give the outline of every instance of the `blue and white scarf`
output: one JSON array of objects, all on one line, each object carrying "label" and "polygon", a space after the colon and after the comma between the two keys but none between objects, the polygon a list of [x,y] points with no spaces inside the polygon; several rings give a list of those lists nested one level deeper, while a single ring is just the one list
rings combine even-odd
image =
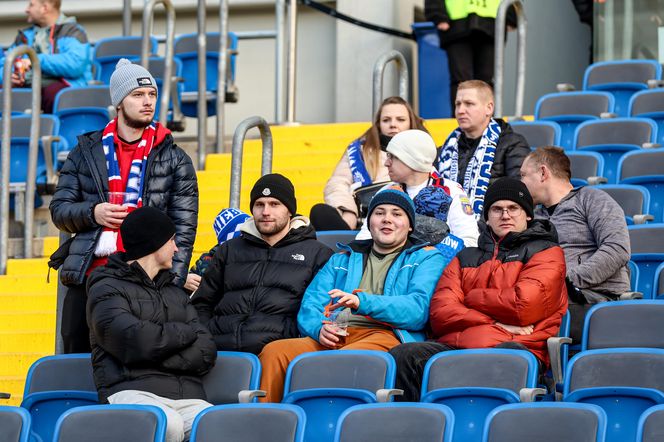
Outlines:
[{"label": "blue and white scarf", "polygon": [[352,189],[356,189],[362,187],[367,186],[372,184],[372,180],[366,168],[362,154],[362,147],[365,141],[358,139],[350,144],[347,149],[347,154],[353,181]]},{"label": "blue and white scarf", "polygon": [[[462,186],[467,193],[476,217],[478,220],[482,213],[484,197],[488,188],[497,145],[501,131],[501,126],[492,118],[487,128],[482,135],[481,139],[466,169]],[[458,127],[446,140],[436,161],[436,168],[443,177],[457,182],[459,168],[458,161],[459,156],[458,147],[458,140],[462,133]]]}]

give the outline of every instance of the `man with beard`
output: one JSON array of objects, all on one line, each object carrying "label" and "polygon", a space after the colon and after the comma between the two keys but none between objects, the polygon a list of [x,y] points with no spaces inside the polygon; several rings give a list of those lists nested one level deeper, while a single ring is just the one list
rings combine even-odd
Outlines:
[{"label": "man with beard", "polygon": [[202,323],[208,326],[219,350],[243,351],[259,354],[265,344],[278,339],[299,337],[296,318],[304,291],[319,270],[333,253],[329,248],[316,240],[315,230],[307,217],[296,215],[297,205],[294,188],[290,180],[279,174],[269,174],[259,178],[250,193],[250,206],[253,217],[245,221],[240,227],[241,235],[225,242],[219,246],[192,299]]},{"label": "man with beard", "polygon": [[119,228],[128,213],[139,207],[150,206],[163,211],[176,225],[175,239],[178,249],[173,259],[173,271],[176,275],[175,283],[180,286],[184,285],[196,233],[198,209],[198,191],[196,174],[189,156],[175,144],[169,130],[160,124],[153,122],[158,92],[155,80],[147,70],[124,59],[120,59],[110,80],[111,103],[117,108],[117,116],[104,129],[80,135],[77,146],[70,153],[61,171],[57,189],[50,205],[52,220],[60,230],[75,235],[71,241],[65,243],[54,256],[63,257],[54,267],[60,267],[60,281],[69,288],[64,301],[61,332],[66,353],[90,352],[89,333],[85,317],[86,295],[85,286],[87,277],[92,270],[106,263],[109,255],[124,250]]}]

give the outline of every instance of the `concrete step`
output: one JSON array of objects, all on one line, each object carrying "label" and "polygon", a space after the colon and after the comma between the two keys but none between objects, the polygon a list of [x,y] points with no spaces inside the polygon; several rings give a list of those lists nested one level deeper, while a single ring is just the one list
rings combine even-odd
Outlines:
[{"label": "concrete step", "polygon": [[26,377],[25,376],[0,376],[0,391],[12,394],[11,398],[6,400],[1,401],[1,405],[20,406],[23,396],[24,386]]},{"label": "concrete step", "polygon": [[17,287],[13,293],[4,292],[0,293],[0,303],[2,312],[23,313],[30,311],[44,311],[56,308],[56,292],[29,292],[23,291]]},{"label": "concrete step", "polygon": [[39,274],[48,272],[48,264],[49,258],[33,258],[29,259],[9,259],[7,265],[7,275],[30,276],[35,276]]},{"label": "concrete step", "polygon": [[8,376],[25,378],[29,368],[36,360],[49,354],[53,354],[53,352],[23,351],[21,352],[4,352],[0,353],[0,377]]},{"label": "concrete step", "polygon": [[29,332],[36,330],[51,329],[55,330],[56,320],[56,315],[55,308],[48,310],[39,310],[19,312],[13,312],[4,310],[0,311],[0,332],[17,331]]},{"label": "concrete step", "polygon": [[28,350],[47,353],[54,353],[55,349],[55,329],[45,329],[41,330],[21,331],[0,331],[0,353],[14,353]]},{"label": "concrete step", "polygon": [[15,293],[17,288],[21,291],[30,292],[38,292],[51,293],[57,290],[57,272],[51,271],[49,282],[47,282],[47,269],[40,269],[42,268],[36,270],[36,276],[26,275],[4,275],[0,276],[0,293]]}]

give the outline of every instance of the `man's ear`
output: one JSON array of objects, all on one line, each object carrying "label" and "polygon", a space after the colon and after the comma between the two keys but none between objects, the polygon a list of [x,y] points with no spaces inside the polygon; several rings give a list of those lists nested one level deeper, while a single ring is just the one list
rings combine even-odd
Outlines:
[{"label": "man's ear", "polygon": [[493,101],[489,101],[486,106],[487,106],[487,110],[489,114],[489,117],[492,117],[494,113],[494,103]]},{"label": "man's ear", "polygon": [[528,216],[526,218],[527,221],[532,221],[533,218]]}]

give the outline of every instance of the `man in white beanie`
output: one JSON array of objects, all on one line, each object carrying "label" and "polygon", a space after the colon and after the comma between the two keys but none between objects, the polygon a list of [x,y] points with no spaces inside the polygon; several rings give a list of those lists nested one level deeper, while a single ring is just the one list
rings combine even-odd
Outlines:
[{"label": "man in white beanie", "polygon": [[110,79],[110,92],[112,104],[117,108],[117,116],[104,129],[80,135],[77,146],[70,153],[62,169],[55,194],[50,205],[51,216],[55,225],[61,230],[76,236],[55,254],[60,257],[59,263],[52,259],[53,267],[60,268],[60,279],[68,288],[64,303],[61,325],[65,353],[90,352],[85,312],[86,297],[85,286],[87,277],[94,268],[104,265],[109,255],[124,250],[119,228],[128,213],[139,207],[152,206],[164,212],[175,224],[175,240],[178,250],[174,257],[173,270],[176,285],[184,284],[196,234],[198,207],[198,191],[196,173],[189,156],[175,144],[169,129],[153,121],[158,93],[155,79],[146,69],[125,59],[120,59]]},{"label": "man in white beanie", "polygon": [[[387,187],[399,184],[414,201],[417,214],[438,219],[447,223],[451,234],[463,240],[465,247],[476,247],[479,234],[477,222],[468,198],[461,185],[451,180],[439,176],[432,166],[437,151],[435,143],[429,134],[420,130],[406,130],[394,136],[387,146],[387,159],[385,163],[392,181]],[[363,226],[356,239],[368,239],[370,234],[367,228]]]}]

